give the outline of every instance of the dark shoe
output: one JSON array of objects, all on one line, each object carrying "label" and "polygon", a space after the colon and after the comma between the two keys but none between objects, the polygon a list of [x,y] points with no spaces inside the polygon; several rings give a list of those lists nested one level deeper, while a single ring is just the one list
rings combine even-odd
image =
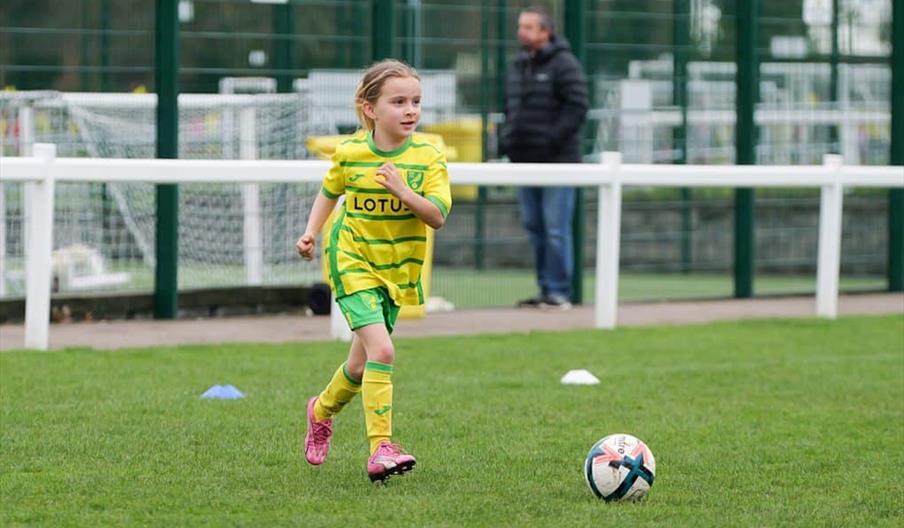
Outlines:
[{"label": "dark shoe", "polygon": [[551,294],[544,297],[540,302],[539,307],[546,310],[569,310],[573,308],[573,305],[567,297],[560,295]]},{"label": "dark shoe", "polygon": [[521,300],[517,302],[516,307],[523,308],[535,308],[539,307],[543,299],[539,295],[531,298]]}]

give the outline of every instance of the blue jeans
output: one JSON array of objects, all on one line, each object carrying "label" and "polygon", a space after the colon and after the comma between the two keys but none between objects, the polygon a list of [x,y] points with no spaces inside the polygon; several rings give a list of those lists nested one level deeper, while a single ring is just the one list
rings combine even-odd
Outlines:
[{"label": "blue jeans", "polygon": [[559,295],[571,299],[571,282],[574,268],[572,224],[575,202],[575,189],[570,187],[524,187],[519,189],[519,198],[522,220],[534,249],[537,279],[541,295]]}]

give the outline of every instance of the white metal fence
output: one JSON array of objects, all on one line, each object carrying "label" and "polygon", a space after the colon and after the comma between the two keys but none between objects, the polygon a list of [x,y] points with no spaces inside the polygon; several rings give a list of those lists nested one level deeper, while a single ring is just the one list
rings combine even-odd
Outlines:
[{"label": "white metal fence", "polygon": [[[515,186],[577,186],[598,188],[598,233],[596,257],[595,327],[609,329],[616,327],[622,190],[623,186],[674,187],[807,187],[821,189],[815,314],[833,319],[837,314],[843,195],[845,187],[904,187],[904,167],[845,166],[840,156],[826,155],[822,166],[734,166],[621,164],[621,153],[604,153],[601,164],[535,164],[453,163],[449,165],[451,181],[457,184]],[[180,160],[56,158],[56,147],[51,144],[36,144],[32,157],[0,157],[0,175],[4,182],[20,182],[26,184],[26,328],[25,347],[45,350],[48,346],[51,264],[54,217],[54,187],[56,182],[116,182],[181,183],[215,182],[239,184],[270,183],[319,183],[328,167],[328,161]],[[337,319],[333,326],[334,335],[341,337],[348,332]]]}]

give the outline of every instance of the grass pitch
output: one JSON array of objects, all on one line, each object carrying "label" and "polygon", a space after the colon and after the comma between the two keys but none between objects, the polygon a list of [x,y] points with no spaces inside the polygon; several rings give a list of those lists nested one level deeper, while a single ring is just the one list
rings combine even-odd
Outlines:
[{"label": "grass pitch", "polygon": [[[768,321],[559,333],[399,340],[395,382],[394,437],[419,458],[416,470],[383,486],[371,484],[365,473],[366,443],[359,399],[336,419],[333,449],[325,466],[307,467],[302,454],[304,401],[325,383],[346,352],[339,343],[164,348],[105,352],[78,350],[45,353],[15,352],[0,354],[0,525],[81,526],[668,526],[902,526],[904,518],[904,316],[812,320]],[[637,504],[605,504],[594,499],[581,478],[583,458],[595,440],[614,431],[632,433],[648,443],[657,458],[658,475],[648,499]],[[232,383],[248,395],[243,401],[208,401],[197,397],[216,383]],[[573,368],[587,368],[603,380],[598,386],[562,386],[558,378]]]}]

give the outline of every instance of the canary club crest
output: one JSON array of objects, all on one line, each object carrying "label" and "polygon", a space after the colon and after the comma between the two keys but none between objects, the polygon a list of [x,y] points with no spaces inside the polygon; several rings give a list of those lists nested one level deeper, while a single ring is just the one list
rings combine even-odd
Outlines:
[{"label": "canary club crest", "polygon": [[409,170],[407,173],[407,180],[408,184],[411,189],[416,191],[420,189],[423,184],[424,176],[424,172],[422,171]]}]

